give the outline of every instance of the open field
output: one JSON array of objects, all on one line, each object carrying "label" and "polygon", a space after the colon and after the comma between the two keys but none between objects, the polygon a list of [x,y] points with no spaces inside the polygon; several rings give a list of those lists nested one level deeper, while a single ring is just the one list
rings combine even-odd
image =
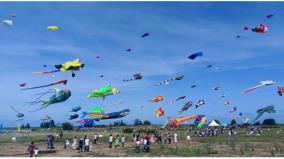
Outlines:
[{"label": "open field", "polygon": [[[191,156],[254,156],[284,156],[284,126],[273,128],[262,128],[262,132],[261,136],[250,136],[246,134],[248,132],[243,129],[237,129],[237,134],[232,136],[228,136],[227,130],[223,136],[207,137],[198,137],[194,136],[194,131],[190,131],[189,133],[192,139],[189,143],[186,140],[186,129],[179,129],[170,131],[172,134],[177,132],[179,140],[177,145],[173,143],[171,144],[161,144],[155,143],[151,145],[151,149],[149,153],[144,152],[136,153],[134,151],[134,144],[132,141],[132,134],[126,134],[126,144],[124,148],[120,147],[116,149],[109,149],[107,143],[110,132],[114,135],[118,134],[122,135],[122,127],[114,128],[111,130],[107,130],[103,128],[99,129],[92,129],[76,131],[64,131],[63,138],[68,138],[72,143],[72,138],[76,136],[80,138],[87,134],[92,139],[95,132],[104,136],[99,139],[98,144],[93,146],[94,152],[87,152],[79,153],[76,151],[68,148],[64,150],[63,145],[64,141],[57,136],[55,139],[55,147],[58,151],[55,153],[43,154],[39,154],[39,156],[55,156],[59,157],[82,156],[88,156],[92,157],[99,156],[121,156],[125,157],[136,156],[150,156],[154,157],[167,156],[178,156],[182,157]],[[0,142],[0,156],[27,156],[26,151],[30,141],[34,141],[37,147],[41,150],[45,150],[46,148],[47,134],[57,134],[59,130],[52,130],[51,132],[47,130],[39,129],[28,135],[21,134],[17,134],[17,142],[11,142],[12,134],[1,135]],[[163,133],[168,132],[169,131],[163,130],[158,130]],[[146,134],[141,133],[142,136]],[[135,129],[141,129],[141,127]]]}]

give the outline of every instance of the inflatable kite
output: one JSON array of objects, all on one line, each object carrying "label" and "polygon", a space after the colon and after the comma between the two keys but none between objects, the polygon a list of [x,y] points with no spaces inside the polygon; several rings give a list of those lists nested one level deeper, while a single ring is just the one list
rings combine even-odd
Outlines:
[{"label": "inflatable kite", "polygon": [[3,20],[3,24],[6,26],[11,27],[13,26],[13,21],[11,20]]},{"label": "inflatable kite", "polygon": [[158,117],[160,117],[164,115],[165,113],[165,112],[161,107],[155,110],[157,118]]},{"label": "inflatable kite", "polygon": [[144,34],[140,36],[143,38],[144,38],[150,35],[149,33],[144,33]]},{"label": "inflatable kite", "polygon": [[253,32],[260,33],[266,33],[268,30],[267,26],[263,24],[260,24],[260,26],[253,28],[252,29]]},{"label": "inflatable kite", "polygon": [[121,92],[115,88],[111,88],[111,86],[109,84],[104,87],[97,90],[95,90],[91,93],[93,94],[88,95],[87,98],[102,98],[104,100],[106,96],[111,95],[117,94]]},{"label": "inflatable kite", "polygon": [[16,13],[14,13],[10,14],[11,17],[15,18],[16,17]]},{"label": "inflatable kite", "polygon": [[220,90],[220,86],[216,86],[212,88],[214,89],[212,90]]},{"label": "inflatable kite", "polygon": [[195,58],[203,56],[203,52],[197,52],[193,54],[192,54],[188,57],[189,59],[194,60]]},{"label": "inflatable kite", "polygon": [[47,26],[47,29],[51,31],[55,31],[58,30],[58,26]]},{"label": "inflatable kite", "polygon": [[74,106],[70,112],[77,112],[83,108],[79,106],[75,107]]},{"label": "inflatable kite", "polygon": [[278,87],[278,91],[276,92],[280,95],[278,96],[282,96],[284,92],[284,87]]},{"label": "inflatable kite", "polygon": [[163,128],[165,128],[166,125],[168,125],[172,128],[177,128],[180,124],[188,121],[192,119],[195,119],[199,116],[197,115],[190,115],[192,116],[180,117],[175,117],[171,118],[164,124]]},{"label": "inflatable kite", "polygon": [[20,90],[25,90],[34,89],[46,87],[55,85],[59,84],[63,84],[66,85],[67,84],[67,80],[60,80],[60,81],[46,85],[33,87],[28,88],[24,88]]},{"label": "inflatable kite", "polygon": [[268,106],[264,108],[257,110],[256,114],[257,113],[258,113],[254,120],[251,122],[253,123],[258,119],[265,113],[275,113],[276,112],[273,105],[269,105],[271,106]]},{"label": "inflatable kite", "polygon": [[[54,104],[66,101],[71,95],[71,91],[68,89],[61,90],[57,88],[55,88],[49,91],[37,95],[40,95],[35,101],[27,103],[25,104],[34,105],[40,103],[42,103],[40,108],[30,112],[33,112],[44,109],[53,104]],[[49,100],[40,100],[41,98],[47,94],[51,94],[49,93],[54,94],[47,99]]]},{"label": "inflatable kite", "polygon": [[254,87],[248,89],[241,92],[241,94],[244,94],[252,91],[262,87],[271,85],[276,84],[276,82],[269,80],[265,80],[267,81],[262,81],[260,82],[261,84]]},{"label": "inflatable kite", "polygon": [[225,105],[231,105],[231,101],[230,100],[226,100],[224,104]]},{"label": "inflatable kite", "polygon": [[269,19],[273,17],[275,16],[273,14],[269,14],[265,17]]},{"label": "inflatable kite", "polygon": [[198,129],[202,128],[206,121],[206,119],[205,115],[198,115],[196,119],[195,118],[195,123],[197,126],[197,128],[200,128]]},{"label": "inflatable kite", "polygon": [[125,51],[130,52],[132,51],[132,50],[130,48]]},{"label": "inflatable kite", "polygon": [[147,101],[154,102],[159,102],[165,99],[164,98],[163,96],[157,96]]},{"label": "inflatable kite", "polygon": [[122,81],[126,82],[134,80],[139,80],[143,78],[143,76],[139,73],[135,73],[137,74],[134,74],[132,78],[128,79],[125,79]]},{"label": "inflatable kite", "polygon": [[93,119],[97,121],[102,120],[109,119],[113,119],[120,118],[124,117],[128,115],[130,111],[131,110],[127,109],[121,111],[105,114],[103,108],[99,106],[96,107],[89,112],[87,113],[88,112],[83,112],[82,115],[81,119],[82,119],[86,116],[88,116]]},{"label": "inflatable kite", "polygon": [[69,120],[73,120],[78,118],[80,116],[78,114],[74,114],[69,116]]},{"label": "inflatable kite", "polygon": [[193,88],[198,87],[196,85],[192,85],[191,88]]},{"label": "inflatable kite", "polygon": [[24,120],[24,114],[15,109],[15,108],[11,106],[9,107],[17,113],[16,117],[17,115],[16,121],[19,121]]},{"label": "inflatable kite", "polygon": [[178,97],[175,101],[171,101],[170,104],[174,104],[173,103],[186,98],[186,96],[182,96]]},{"label": "inflatable kite", "polygon": [[175,80],[182,80],[184,76],[182,74],[181,76],[177,76],[164,81],[163,81],[156,85],[156,86],[165,85],[166,85]]},{"label": "inflatable kite", "polygon": [[49,71],[45,72],[33,72],[33,74],[46,74],[58,72],[62,72],[71,71],[72,73],[72,77],[75,77],[75,75],[74,71],[78,71],[81,69],[79,68],[84,68],[85,65],[84,64],[80,59],[76,59],[72,61],[68,61],[63,64],[54,65],[56,66],[54,67],[58,70]]},{"label": "inflatable kite", "polygon": [[193,104],[190,100],[189,102],[185,103],[184,105],[179,112],[179,114],[181,114],[185,111],[189,109]]},{"label": "inflatable kite", "polygon": [[248,26],[244,26],[244,30],[249,30],[251,28]]},{"label": "inflatable kite", "polygon": [[199,100],[197,104],[195,105],[196,107],[196,109],[202,105],[206,104],[205,103],[205,101],[203,100]]},{"label": "inflatable kite", "polygon": [[25,83],[22,83],[21,82],[20,87],[24,87],[28,84]]}]

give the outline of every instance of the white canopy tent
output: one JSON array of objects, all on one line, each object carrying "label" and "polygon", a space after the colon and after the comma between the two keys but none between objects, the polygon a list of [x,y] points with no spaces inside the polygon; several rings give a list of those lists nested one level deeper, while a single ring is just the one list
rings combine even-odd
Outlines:
[{"label": "white canopy tent", "polygon": [[217,124],[215,120],[213,120],[208,126],[212,127],[216,127],[220,126],[218,123]]}]

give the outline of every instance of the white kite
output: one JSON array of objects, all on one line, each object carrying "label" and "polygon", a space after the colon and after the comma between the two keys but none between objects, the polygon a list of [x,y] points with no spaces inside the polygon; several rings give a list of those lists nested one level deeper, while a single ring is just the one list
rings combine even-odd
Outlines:
[{"label": "white kite", "polygon": [[277,83],[271,80],[265,80],[267,81],[262,81],[260,82],[261,84],[254,87],[252,87],[248,89],[241,92],[241,94],[244,94],[254,90],[262,87],[272,85]]}]

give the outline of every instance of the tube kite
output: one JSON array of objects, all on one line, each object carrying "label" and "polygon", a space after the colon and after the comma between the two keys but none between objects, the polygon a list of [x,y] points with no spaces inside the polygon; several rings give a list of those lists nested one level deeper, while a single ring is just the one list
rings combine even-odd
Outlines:
[{"label": "tube kite", "polygon": [[276,84],[276,82],[269,80],[265,80],[267,81],[262,81],[260,82],[261,84],[254,87],[252,87],[248,89],[241,92],[241,94],[244,94],[252,91],[262,87],[271,85]]},{"label": "tube kite", "polygon": [[21,90],[25,90],[34,89],[46,87],[55,85],[59,84],[63,84],[66,85],[67,84],[67,80],[60,80],[60,81],[46,85],[34,87],[26,88],[21,89]]}]

